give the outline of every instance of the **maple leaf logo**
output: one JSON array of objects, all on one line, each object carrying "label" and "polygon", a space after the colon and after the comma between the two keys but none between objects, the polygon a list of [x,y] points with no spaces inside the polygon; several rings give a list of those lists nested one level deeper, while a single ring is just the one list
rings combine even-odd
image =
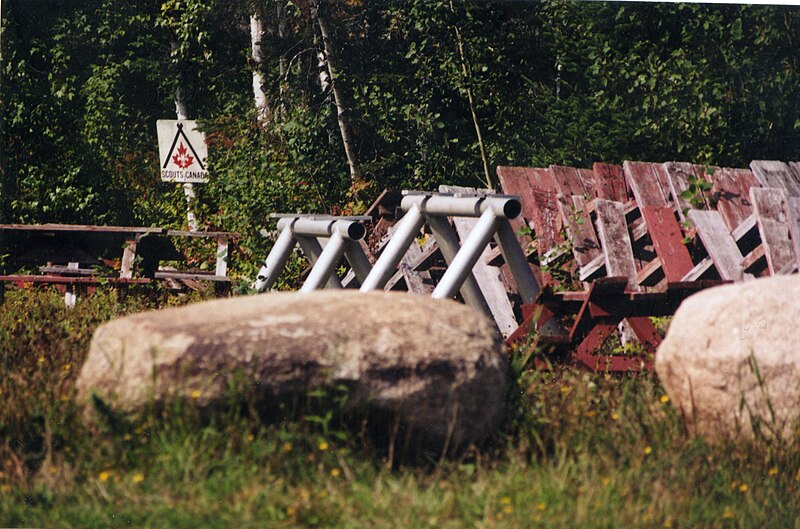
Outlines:
[{"label": "maple leaf logo", "polygon": [[179,167],[182,169],[185,169],[192,165],[194,161],[194,158],[188,154],[188,151],[182,142],[181,142],[177,150],[177,154],[172,157],[172,161]]}]

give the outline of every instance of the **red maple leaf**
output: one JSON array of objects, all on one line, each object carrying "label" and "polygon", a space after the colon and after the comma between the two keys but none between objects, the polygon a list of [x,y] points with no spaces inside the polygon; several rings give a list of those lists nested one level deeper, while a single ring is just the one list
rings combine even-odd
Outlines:
[{"label": "red maple leaf", "polygon": [[185,169],[192,165],[195,159],[190,155],[189,155],[187,150],[183,143],[180,143],[176,153],[172,158],[173,162],[182,169]]}]

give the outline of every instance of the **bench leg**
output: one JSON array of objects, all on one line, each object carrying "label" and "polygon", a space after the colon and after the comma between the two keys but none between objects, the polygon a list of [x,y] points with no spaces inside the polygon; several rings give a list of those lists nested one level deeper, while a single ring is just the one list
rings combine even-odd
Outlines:
[{"label": "bench leg", "polygon": [[75,285],[70,284],[66,286],[64,297],[65,306],[68,308],[74,308],[76,304],[77,300],[77,293]]}]

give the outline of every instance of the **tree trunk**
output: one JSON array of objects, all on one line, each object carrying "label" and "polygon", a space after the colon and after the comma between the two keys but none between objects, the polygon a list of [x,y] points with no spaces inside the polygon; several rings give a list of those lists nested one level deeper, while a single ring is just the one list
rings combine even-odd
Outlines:
[{"label": "tree trunk", "polygon": [[336,65],[335,55],[328,29],[328,23],[324,11],[321,0],[311,0],[311,11],[312,21],[316,23],[319,28],[322,39],[323,49],[320,58],[327,68],[328,78],[337,112],[337,119],[350,171],[351,180],[353,184],[359,184],[363,182],[348,117],[346,98],[340,85]]},{"label": "tree trunk", "polygon": [[[191,230],[196,231],[199,229],[199,224],[193,210],[193,205],[196,200],[196,194],[192,183],[183,183],[184,192],[187,203],[187,221]],[[176,89],[175,96],[175,101],[176,115],[178,120],[188,120],[188,111],[182,86],[183,80],[180,74],[179,84]],[[171,42],[173,51],[177,48],[177,42]]]},{"label": "tree trunk", "polygon": [[262,40],[264,32],[262,20],[258,14],[254,13],[250,18],[251,47],[252,65],[252,80],[257,120],[260,126],[264,127],[269,121],[271,114],[266,94],[263,87],[264,83],[264,79],[261,70],[263,59]]}]

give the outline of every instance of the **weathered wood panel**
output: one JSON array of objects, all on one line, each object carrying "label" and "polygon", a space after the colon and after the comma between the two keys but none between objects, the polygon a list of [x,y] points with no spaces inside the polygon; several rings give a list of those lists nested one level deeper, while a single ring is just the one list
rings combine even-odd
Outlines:
[{"label": "weathered wood panel", "polygon": [[679,282],[694,266],[690,255],[686,246],[682,241],[683,236],[678,222],[671,207],[664,207],[642,206],[641,211],[657,254],[661,262],[665,276],[668,282]]},{"label": "weathered wood panel", "polygon": [[565,196],[580,195],[588,194],[588,190],[584,188],[583,182],[576,168],[556,165],[551,165],[548,170],[554,181],[556,189],[559,193]]},{"label": "weathered wood panel", "polygon": [[532,196],[532,189],[528,179],[529,174],[528,169],[524,167],[498,166],[497,171],[498,178],[502,191],[507,194],[520,196],[522,203],[522,214],[517,218],[510,221],[511,225],[514,230],[523,249],[527,252],[531,245],[532,241],[531,237],[524,235],[520,235],[521,228],[530,228],[532,219],[535,211]]},{"label": "weathered wood panel", "polygon": [[794,254],[789,236],[789,229],[786,212],[786,195],[783,190],[772,188],[752,188],[750,192],[756,215],[758,227],[770,274],[775,275],[785,266],[794,260]]},{"label": "weathered wood panel", "polygon": [[760,186],[759,182],[750,170],[744,169],[716,168],[712,178],[714,194],[717,198],[717,209],[720,213],[725,224],[731,232],[753,213],[752,203],[750,201],[750,188]]},{"label": "weathered wood panel", "polygon": [[626,277],[628,280],[628,287],[633,290],[640,290],[636,280],[636,267],[624,213],[623,204],[598,198],[595,202],[595,209],[597,216],[597,224],[598,234],[604,253],[607,276]]},{"label": "weathered wood panel", "polygon": [[667,201],[664,192],[654,169],[653,164],[644,162],[637,162],[625,161],[623,164],[623,170],[626,180],[632,191],[637,203],[640,208],[644,206],[667,207]]},{"label": "weathered wood panel", "polygon": [[578,174],[582,182],[584,190],[584,194],[588,196],[590,200],[596,198],[595,184],[594,173],[592,169],[580,168],[582,169],[578,169]]},{"label": "weathered wood panel", "polygon": [[661,165],[662,170],[667,176],[670,188],[671,195],[678,206],[678,213],[681,221],[686,221],[684,211],[695,208],[691,202],[681,195],[690,188],[691,181],[696,178],[706,178],[705,172],[701,166],[695,166],[694,164],[683,162],[668,162]]},{"label": "weathered wood panel", "polygon": [[795,262],[800,269],[800,198],[794,197],[788,197],[787,202],[787,214],[793,250],[794,250]]},{"label": "weathered wood panel", "polygon": [[741,281],[743,277],[742,261],[743,257],[733,237],[726,226],[720,213],[716,211],[689,210],[688,217],[695,228],[721,278],[725,280]]},{"label": "weathered wood panel", "polygon": [[585,199],[581,194],[569,197],[559,193],[557,202],[561,216],[567,227],[572,245],[573,254],[580,267],[585,267],[594,259],[602,253],[591,221],[586,211]]},{"label": "weathered wood panel", "polygon": [[624,203],[628,201],[628,192],[622,168],[622,166],[602,163],[594,163],[593,168],[595,187],[595,193],[598,198]]},{"label": "weathered wood panel", "polygon": [[791,169],[789,165],[781,161],[761,160],[751,161],[750,166],[754,174],[763,187],[781,189],[789,196],[800,197],[800,174],[796,174]]}]

